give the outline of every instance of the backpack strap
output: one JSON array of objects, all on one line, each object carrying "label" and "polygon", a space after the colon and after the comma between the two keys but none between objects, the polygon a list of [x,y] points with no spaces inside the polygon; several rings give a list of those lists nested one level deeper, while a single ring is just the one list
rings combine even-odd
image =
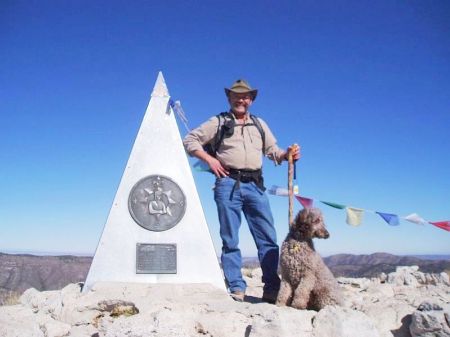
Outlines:
[{"label": "backpack strap", "polygon": [[[215,156],[223,142],[224,137],[227,130],[224,126],[226,119],[233,119],[232,112],[223,112],[215,116],[218,120],[217,130],[213,141],[204,146],[205,150],[211,155],[215,157]],[[265,133],[259,120],[257,116],[250,114],[250,117],[253,123],[248,125],[254,125],[260,133],[262,141],[262,151],[265,155]]]},{"label": "backpack strap", "polygon": [[258,130],[261,136],[262,142],[262,151],[264,155],[265,153],[265,133],[259,120],[257,116],[251,114],[250,117],[252,120],[255,126]]},{"label": "backpack strap", "polygon": [[226,118],[232,118],[231,113],[227,112],[223,112],[217,115],[216,114],[217,121],[218,119],[217,129],[215,134],[212,140],[203,146],[204,150],[210,155],[214,157],[215,157],[218,150],[225,136],[225,128],[223,127],[225,123]]},{"label": "backpack strap", "polygon": [[214,154],[214,156],[219,149],[222,144],[225,134],[226,131],[224,127],[225,121],[228,117],[228,119],[233,119],[233,118],[230,112],[223,112],[215,116],[218,118],[218,124],[217,131],[215,136],[213,148]]}]

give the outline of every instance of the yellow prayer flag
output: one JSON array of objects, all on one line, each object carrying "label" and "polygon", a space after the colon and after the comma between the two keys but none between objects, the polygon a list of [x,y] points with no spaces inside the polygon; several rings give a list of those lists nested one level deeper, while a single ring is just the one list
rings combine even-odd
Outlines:
[{"label": "yellow prayer flag", "polygon": [[352,207],[348,207],[346,208],[347,216],[346,221],[348,225],[356,226],[360,225],[362,221],[364,210],[362,209]]}]

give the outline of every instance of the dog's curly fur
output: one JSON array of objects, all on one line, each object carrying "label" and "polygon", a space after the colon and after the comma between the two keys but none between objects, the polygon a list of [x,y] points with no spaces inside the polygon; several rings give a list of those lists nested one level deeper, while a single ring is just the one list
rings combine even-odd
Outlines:
[{"label": "dog's curly fur", "polygon": [[289,305],[298,309],[306,309],[319,310],[328,305],[342,305],[342,300],[341,294],[336,280],[331,272],[325,264],[319,254],[315,251],[312,238],[328,238],[329,234],[325,227],[322,214],[319,208],[305,208],[297,214],[296,218],[282,246],[281,252],[280,263],[282,280],[276,303],[279,307]]}]

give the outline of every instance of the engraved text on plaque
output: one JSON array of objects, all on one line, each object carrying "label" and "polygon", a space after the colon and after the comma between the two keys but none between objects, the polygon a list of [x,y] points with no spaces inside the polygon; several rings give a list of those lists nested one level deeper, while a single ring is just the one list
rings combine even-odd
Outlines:
[{"label": "engraved text on plaque", "polygon": [[136,274],[177,274],[177,248],[176,244],[152,244],[136,243]]}]

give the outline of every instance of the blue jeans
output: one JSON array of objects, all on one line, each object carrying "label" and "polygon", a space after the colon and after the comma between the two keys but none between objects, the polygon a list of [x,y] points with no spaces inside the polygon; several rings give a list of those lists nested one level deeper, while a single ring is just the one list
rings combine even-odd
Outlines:
[{"label": "blue jeans", "polygon": [[262,281],[264,284],[264,290],[271,290],[278,291],[280,284],[280,280],[277,272],[279,256],[279,247],[277,243],[276,233],[273,222],[273,218],[268,199],[266,194],[252,182],[248,183],[240,183],[239,187],[235,186],[236,180],[228,177],[216,179],[214,196],[217,206],[220,225],[220,233],[222,240],[222,253],[221,260],[225,278],[231,292],[238,290],[245,291],[246,287],[246,283],[242,276],[241,271],[242,264],[241,257],[241,252],[239,248],[239,230],[241,223],[241,213],[243,212],[249,226],[250,231],[257,247],[259,260],[263,274]]}]

